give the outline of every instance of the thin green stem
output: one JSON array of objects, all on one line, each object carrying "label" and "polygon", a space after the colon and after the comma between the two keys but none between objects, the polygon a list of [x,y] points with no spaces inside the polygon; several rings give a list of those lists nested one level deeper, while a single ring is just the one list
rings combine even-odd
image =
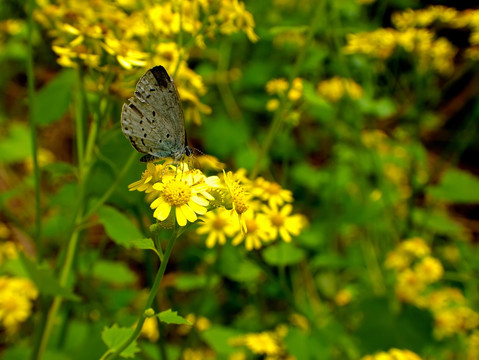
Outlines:
[{"label": "thin green stem", "polygon": [[37,145],[37,138],[35,112],[35,87],[34,70],[33,47],[33,28],[34,24],[33,19],[33,12],[35,5],[35,0],[28,0],[28,25],[27,30],[28,52],[26,67],[28,86],[29,110],[29,116],[32,154],[35,192],[35,229],[34,236],[37,253],[37,262],[40,263],[43,257],[43,248],[41,238],[42,229],[41,218],[40,189],[40,174],[38,162]]},{"label": "thin green stem", "polygon": [[143,311],[139,318],[135,329],[131,336],[120,346],[116,349],[112,350],[108,350],[102,357],[101,359],[107,360],[106,359],[110,360],[114,359],[134,341],[136,340],[140,333],[144,323],[147,317],[144,313],[151,307],[156,296],[158,292],[160,284],[166,269],[167,264],[173,248],[173,246],[178,236],[177,231],[174,231],[172,236],[170,239],[164,254],[163,261],[162,261],[159,269],[152,286],[147,300]]},{"label": "thin green stem", "polygon": [[260,170],[262,162],[269,150],[276,135],[280,128],[283,121],[283,116],[290,107],[289,101],[287,95],[292,87],[292,83],[299,73],[307,52],[313,40],[315,30],[315,26],[318,22],[322,13],[323,5],[317,5],[309,26],[309,29],[305,43],[299,53],[292,70],[289,75],[289,84],[284,96],[280,100],[280,105],[274,115],[272,123],[260,150],[259,154],[250,176],[251,178],[255,178],[258,174]]}]

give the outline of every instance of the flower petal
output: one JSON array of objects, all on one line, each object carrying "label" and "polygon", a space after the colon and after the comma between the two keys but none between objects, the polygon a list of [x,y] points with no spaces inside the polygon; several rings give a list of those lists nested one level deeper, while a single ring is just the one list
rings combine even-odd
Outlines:
[{"label": "flower petal", "polygon": [[165,203],[165,200],[161,197],[159,197],[156,199],[150,204],[150,208],[154,209],[155,208],[156,208],[162,204],[163,203]]},{"label": "flower petal", "polygon": [[194,194],[191,198],[191,200],[195,202],[197,204],[203,206],[208,206],[209,204],[209,203],[206,199],[199,197],[195,195]]},{"label": "flower petal", "polygon": [[187,224],[187,220],[182,211],[177,206],[176,211],[176,219],[179,226],[185,226]]},{"label": "flower petal", "polygon": [[164,202],[158,206],[153,215],[156,218],[161,221],[165,220],[169,215],[171,211],[171,207],[168,203]]},{"label": "flower petal", "polygon": [[207,210],[207,209],[202,206],[199,205],[194,202],[195,201],[190,200],[188,203],[189,207],[195,212],[199,214],[206,214]]},{"label": "flower petal", "polygon": [[287,231],[285,227],[281,227],[279,230],[280,235],[282,239],[286,242],[291,242],[292,238],[290,234]]},{"label": "flower petal", "polygon": [[182,212],[188,221],[193,222],[197,220],[197,216],[193,210],[187,205],[182,205],[180,208],[181,212]]},{"label": "flower petal", "polygon": [[215,231],[211,231],[206,240],[206,246],[209,248],[215,247],[214,246],[216,242],[217,233]]}]

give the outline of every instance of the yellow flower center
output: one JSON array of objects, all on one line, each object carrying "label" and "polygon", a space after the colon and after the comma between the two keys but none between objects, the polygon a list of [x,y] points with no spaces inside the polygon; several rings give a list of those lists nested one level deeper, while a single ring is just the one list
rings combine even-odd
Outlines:
[{"label": "yellow flower center", "polygon": [[246,229],[247,227],[247,233],[254,233],[258,228],[258,226],[255,220],[253,219],[245,219]]},{"label": "yellow flower center", "polygon": [[191,188],[184,182],[176,180],[173,180],[165,185],[163,192],[163,197],[166,202],[172,206],[179,207],[188,203],[192,196]]},{"label": "yellow flower center", "polygon": [[215,230],[222,230],[226,224],[226,220],[224,218],[218,217],[213,221],[212,225]]},{"label": "yellow flower center", "polygon": [[273,194],[278,194],[280,192],[281,188],[279,184],[275,183],[271,183],[267,189],[266,190],[268,193]]},{"label": "yellow flower center", "polygon": [[273,214],[275,215],[271,216],[271,220],[274,226],[279,227],[281,227],[284,223],[284,217],[282,215],[278,214]]},{"label": "yellow flower center", "polygon": [[232,192],[233,192],[233,202],[236,213],[240,215],[246,211],[247,211],[249,206],[248,206],[245,195],[244,188],[237,184],[235,184],[235,186]]}]

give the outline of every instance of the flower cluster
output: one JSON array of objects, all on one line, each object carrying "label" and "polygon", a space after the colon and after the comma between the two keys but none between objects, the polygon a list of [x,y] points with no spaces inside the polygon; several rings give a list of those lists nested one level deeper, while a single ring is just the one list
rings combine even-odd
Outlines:
[{"label": "flower cluster", "polygon": [[286,112],[284,121],[294,126],[297,126],[299,122],[300,113],[294,108],[300,101],[303,96],[303,79],[299,78],[295,78],[290,85],[286,79],[282,78],[279,78],[268,81],[265,87],[268,94],[276,96],[267,102],[266,107],[267,110],[272,112],[277,110],[280,106],[280,99],[285,98],[293,105],[293,109]]},{"label": "flower cluster", "polygon": [[418,60],[418,65],[420,70],[433,69],[442,74],[450,74],[454,68],[454,60],[459,50],[448,39],[438,36],[435,30],[436,24],[442,28],[447,27],[454,29],[465,29],[470,31],[469,40],[470,46],[465,49],[464,54],[465,58],[479,60],[479,10],[467,10],[461,11],[444,6],[430,6],[424,9],[414,10],[410,9],[392,14],[392,22],[396,28],[382,28],[369,32],[363,32],[355,34],[349,34],[347,38],[347,44],[344,49],[346,54],[361,53],[374,57],[385,59],[391,56],[398,47],[416,56]]},{"label": "flower cluster", "polygon": [[[193,47],[200,49],[205,47],[205,37],[212,38],[216,33],[231,34],[240,31],[246,33],[250,40],[256,41],[257,37],[253,29],[255,24],[252,15],[245,8],[244,3],[237,0],[229,0],[217,2],[201,1],[165,1],[160,3],[148,0],[140,2],[103,0],[99,1],[41,1],[35,13],[35,18],[48,32],[53,39],[52,49],[58,56],[58,63],[65,67],[77,67],[82,64],[94,69],[105,78],[100,81],[94,81],[92,86],[104,83],[124,97],[131,93],[133,82],[145,68],[160,64],[171,70],[179,89],[180,95],[186,105],[185,118],[200,124],[200,114],[212,112],[210,108],[200,102],[199,97],[206,92],[202,77],[189,68],[186,62]],[[125,77],[123,69],[132,70]],[[113,83],[109,80],[113,76]]]},{"label": "flower cluster", "polygon": [[152,215],[166,226],[171,226],[175,220],[179,226],[185,226],[188,222],[193,223],[201,216],[201,224],[196,230],[199,235],[207,234],[206,243],[207,247],[213,247],[217,244],[222,245],[231,237],[233,246],[244,243],[247,250],[258,249],[265,243],[269,243],[279,238],[289,242],[300,233],[306,223],[305,216],[293,213],[291,191],[284,189],[278,184],[259,177],[253,181],[246,179],[244,171],[240,170],[234,174],[230,172],[208,177],[199,170],[190,170],[186,164],[170,165],[148,163],[141,179],[131,184],[128,189],[145,192],[147,200],[154,211]]},{"label": "flower cluster", "polygon": [[400,243],[396,249],[388,254],[385,265],[389,268],[394,269],[396,273],[396,294],[400,300],[431,311],[434,317],[435,323],[434,333],[437,338],[449,337],[459,333],[464,333],[479,326],[479,314],[467,306],[465,298],[462,292],[456,288],[445,287],[433,288],[432,285],[437,283],[442,277],[444,271],[441,262],[437,259],[431,256],[431,250],[422,238],[411,238]]},{"label": "flower cluster", "polygon": [[380,352],[373,355],[368,355],[361,358],[361,360],[396,360],[400,359],[409,360],[421,360],[421,357],[415,353],[409,350],[404,350],[393,348],[386,352]]},{"label": "flower cluster", "polygon": [[330,79],[321,81],[317,87],[317,91],[320,96],[332,102],[337,102],[342,98],[346,96],[352,99],[356,100],[362,97],[363,93],[362,87],[353,80],[345,78],[341,78],[337,76]]},{"label": "flower cluster", "polygon": [[238,347],[245,347],[254,354],[264,356],[264,359],[284,359],[288,358],[284,343],[284,339],[287,335],[288,329],[285,325],[280,325],[273,331],[266,331],[258,333],[250,333],[230,339],[229,343],[233,346]]},{"label": "flower cluster", "polygon": [[38,290],[30,280],[25,278],[5,276],[0,276],[0,322],[1,324],[9,334],[14,333],[17,331],[21,323],[28,319],[32,311],[32,302],[38,297]]}]

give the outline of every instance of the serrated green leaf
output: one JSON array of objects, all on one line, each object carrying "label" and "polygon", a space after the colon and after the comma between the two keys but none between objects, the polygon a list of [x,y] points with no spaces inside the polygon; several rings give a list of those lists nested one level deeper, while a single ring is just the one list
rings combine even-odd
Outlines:
[{"label": "serrated green leaf", "polygon": [[270,265],[277,266],[284,266],[293,265],[299,263],[304,258],[305,254],[303,250],[296,247],[290,243],[280,242],[281,243],[268,247],[261,252],[266,263]]},{"label": "serrated green leaf", "polygon": [[35,108],[34,119],[36,124],[41,125],[48,125],[60,119],[67,112],[71,100],[73,87],[75,79],[75,75],[74,71],[70,69],[66,69],[61,72],[38,92],[35,94]]},{"label": "serrated green leaf", "polygon": [[26,257],[21,251],[19,255],[23,265],[28,273],[29,277],[35,284],[39,290],[40,293],[44,295],[55,296],[60,296],[66,299],[78,301],[80,298],[74,294],[69,290],[61,286],[58,281],[55,277],[51,268],[44,266],[39,266]]},{"label": "serrated green leaf", "polygon": [[114,208],[109,206],[102,206],[98,211],[100,222],[104,225],[106,233],[114,242],[127,248],[131,248],[133,240],[142,238],[142,235],[129,218]]},{"label": "serrated green leaf", "polygon": [[428,194],[437,199],[447,201],[453,203],[465,203],[463,204],[479,203],[479,179],[468,172],[457,169],[450,169],[442,175],[439,185],[428,188]]},{"label": "serrated green leaf", "polygon": [[111,284],[120,285],[131,285],[135,283],[137,279],[135,273],[131,270],[128,267],[125,263],[121,262],[116,262],[104,260],[99,260],[93,265],[92,275],[96,278]]},{"label": "serrated green leaf", "polygon": [[184,318],[178,315],[176,311],[174,312],[170,309],[167,310],[160,313],[156,315],[159,319],[161,321],[168,324],[187,325],[191,326],[192,324]]},{"label": "serrated green leaf", "polygon": [[[118,348],[133,334],[134,330],[133,328],[120,327],[115,323],[111,328],[105,327],[101,334],[102,339],[109,349],[113,351]],[[135,356],[134,354],[140,351],[140,350],[135,339],[133,342],[129,344],[127,348],[122,351],[120,355],[125,358],[132,358]]]}]

